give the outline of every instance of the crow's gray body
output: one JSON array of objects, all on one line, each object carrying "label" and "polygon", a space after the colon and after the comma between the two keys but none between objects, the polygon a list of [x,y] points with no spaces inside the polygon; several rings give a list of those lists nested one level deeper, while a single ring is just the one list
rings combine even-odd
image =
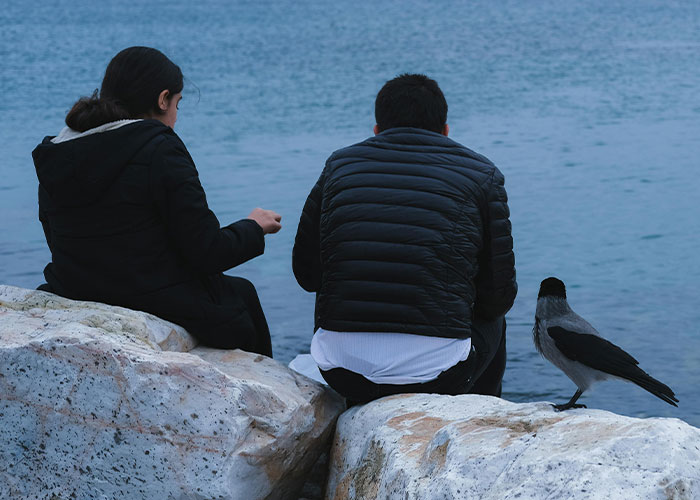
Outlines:
[{"label": "crow's gray body", "polygon": [[564,372],[576,385],[582,392],[587,390],[595,383],[614,376],[587,366],[580,362],[569,359],[558,349],[553,338],[547,333],[547,328],[557,326],[576,332],[600,336],[596,329],[571,309],[565,299],[548,297],[538,299],[533,335],[536,348],[542,356]]},{"label": "crow's gray body", "polygon": [[564,372],[579,388],[569,402],[562,405],[554,405],[557,410],[563,410],[585,406],[576,403],[581,394],[597,382],[612,378],[633,382],[671,405],[676,406],[678,399],[669,387],[655,379],[639,368],[637,360],[621,349],[603,338],[593,326],[573,311],[567,303],[564,283],[555,278],[547,278],[541,284],[537,304],[533,337],[536,348],[544,357]]}]

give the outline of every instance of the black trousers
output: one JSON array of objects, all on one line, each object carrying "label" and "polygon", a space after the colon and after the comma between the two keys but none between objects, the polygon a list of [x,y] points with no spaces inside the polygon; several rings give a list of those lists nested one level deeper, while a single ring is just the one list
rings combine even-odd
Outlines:
[{"label": "black trousers", "polygon": [[479,352],[475,345],[467,359],[442,372],[436,379],[419,384],[377,384],[359,374],[343,368],[335,368],[327,371],[321,370],[322,376],[330,386],[348,400],[348,406],[366,403],[385,396],[404,393],[428,393],[452,395],[467,394],[480,394],[501,397],[502,381],[506,363],[506,328],[505,317],[492,321],[476,320],[471,327],[482,337],[501,337],[494,343],[499,347],[492,353]]},{"label": "black trousers", "polygon": [[[197,337],[201,344],[212,347],[223,349],[237,349],[272,357],[272,352],[270,332],[256,289],[251,282],[243,278],[223,275],[222,288],[219,298],[222,306],[233,308],[240,311],[233,319],[217,327],[197,328]],[[239,307],[242,300],[244,307]]]}]

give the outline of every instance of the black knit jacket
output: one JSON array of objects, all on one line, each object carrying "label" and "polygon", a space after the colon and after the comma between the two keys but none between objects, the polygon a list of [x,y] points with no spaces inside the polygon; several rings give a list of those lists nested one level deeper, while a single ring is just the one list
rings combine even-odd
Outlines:
[{"label": "black knit jacket", "polygon": [[394,128],[332,154],[304,206],[293,251],[293,269],[298,283],[307,291],[316,293],[315,327],[339,331],[392,332],[451,338],[469,338],[473,314],[489,320],[504,315],[512,306],[517,290],[510,220],[503,175],[488,159],[440,134],[416,128]]}]

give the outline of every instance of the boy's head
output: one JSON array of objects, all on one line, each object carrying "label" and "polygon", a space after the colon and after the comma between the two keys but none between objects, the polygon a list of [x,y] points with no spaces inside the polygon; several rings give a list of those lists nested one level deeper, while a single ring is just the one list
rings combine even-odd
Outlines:
[{"label": "boy's head", "polygon": [[445,98],[436,81],[433,80],[422,74],[402,74],[386,83],[378,93],[375,103],[376,133],[395,127],[411,127],[424,129],[447,135],[447,128],[446,121],[448,108]]}]

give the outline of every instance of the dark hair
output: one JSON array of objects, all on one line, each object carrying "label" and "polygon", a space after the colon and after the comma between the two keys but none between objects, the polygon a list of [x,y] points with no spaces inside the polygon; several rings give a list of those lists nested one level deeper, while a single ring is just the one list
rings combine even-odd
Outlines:
[{"label": "dark hair", "polygon": [[153,48],[136,46],[122,50],[111,60],[105,72],[100,91],[95,90],[91,97],[82,97],[73,106],[66,117],[66,125],[72,129],[82,132],[109,122],[124,119],[139,118],[152,113],[160,113],[157,101],[162,90],[168,90],[171,96],[183,90],[183,76],[179,67],[158,50]]},{"label": "dark hair", "polygon": [[442,133],[447,117],[447,104],[444,96],[436,81],[421,74],[403,74],[385,83],[378,94],[375,103],[375,118],[380,132],[394,127],[413,127]]}]

